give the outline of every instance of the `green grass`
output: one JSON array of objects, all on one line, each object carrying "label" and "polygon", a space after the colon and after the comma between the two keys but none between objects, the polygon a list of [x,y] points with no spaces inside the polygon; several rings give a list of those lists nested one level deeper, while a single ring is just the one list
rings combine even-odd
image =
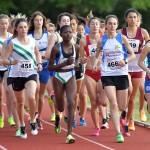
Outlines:
[{"label": "green grass", "polygon": [[[137,93],[135,102],[134,115],[135,120],[136,120],[140,121],[139,110],[139,93]],[[147,117],[147,121],[144,123],[146,123],[150,124],[150,114],[148,114],[147,109],[147,104],[145,101],[144,109],[145,107],[145,112]]]},{"label": "green grass", "polygon": [[[134,113],[134,119],[140,121],[139,108],[139,93],[137,93],[135,102]],[[148,114],[147,110],[146,106],[147,108],[147,104],[145,101],[145,107],[144,105],[145,110],[144,108],[147,118],[147,120],[148,121],[144,122],[150,124],[150,114]],[[87,99],[88,99],[88,107],[91,107],[90,102],[89,96]]]}]

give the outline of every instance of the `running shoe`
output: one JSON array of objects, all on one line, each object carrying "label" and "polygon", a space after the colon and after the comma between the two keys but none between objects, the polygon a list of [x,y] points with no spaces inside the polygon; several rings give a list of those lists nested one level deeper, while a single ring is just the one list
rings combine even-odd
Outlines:
[{"label": "running shoe", "polygon": [[55,122],[55,113],[52,113],[50,121],[53,122]]},{"label": "running shoe", "polygon": [[31,131],[32,135],[37,135],[38,134],[38,130],[36,129],[36,125],[33,121],[33,123],[30,122]]},{"label": "running shoe", "polygon": [[140,113],[140,118],[141,122],[143,122],[147,121],[147,118],[144,110],[141,110]]},{"label": "running shoe", "polygon": [[66,143],[69,144],[75,143],[75,140],[72,135],[69,134],[66,139]]},{"label": "running shoe", "polygon": [[37,125],[37,129],[42,130],[43,130],[43,127],[40,119],[38,118],[36,119]]},{"label": "running shoe", "polygon": [[55,123],[55,131],[58,135],[61,131],[60,120],[60,117],[58,116],[56,116]]},{"label": "running shoe", "polygon": [[16,130],[16,135],[14,136],[19,137],[21,136],[21,129],[20,128]]},{"label": "running shoe", "polygon": [[73,128],[76,128],[77,126],[77,122],[75,118],[74,117]]},{"label": "running shoe", "polygon": [[135,121],[131,120],[130,119],[128,129],[131,131],[135,131],[135,127],[134,122]]},{"label": "running shoe", "polygon": [[0,118],[0,128],[3,128],[4,126],[4,114],[2,114],[2,116]]},{"label": "running shoe", "polygon": [[13,116],[12,116],[8,118],[8,124],[11,126],[15,126],[15,123],[13,119]]},{"label": "running shoe", "polygon": [[124,138],[121,133],[119,133],[116,135],[117,143],[123,143],[124,142]]},{"label": "running shoe", "polygon": [[83,119],[85,118],[80,118],[80,126],[87,126],[87,124],[85,120]]},{"label": "running shoe", "polygon": [[131,136],[130,135],[130,133],[127,125],[125,125],[124,128],[123,135],[127,137]]},{"label": "running shoe", "polygon": [[20,128],[21,132],[20,137],[24,139],[28,138],[27,137],[26,128],[25,126],[21,126]]},{"label": "running shoe", "polygon": [[100,129],[98,128],[96,129],[95,129],[92,135],[95,136],[99,136],[100,134]]},{"label": "running shoe", "polygon": [[108,122],[106,122],[102,124],[101,129],[108,129],[109,127],[109,126]]}]

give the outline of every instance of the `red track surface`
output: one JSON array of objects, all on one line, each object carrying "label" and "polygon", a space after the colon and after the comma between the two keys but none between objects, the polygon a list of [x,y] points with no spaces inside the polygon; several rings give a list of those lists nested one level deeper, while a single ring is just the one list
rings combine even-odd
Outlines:
[{"label": "red track surface", "polygon": [[[61,125],[62,127],[62,131],[60,134],[56,134],[54,130],[54,123],[49,122],[50,118],[50,111],[48,105],[49,104],[45,101],[43,112],[43,116],[42,117],[44,130],[40,131],[38,135],[36,136],[31,135],[30,130],[29,124],[27,121],[27,115],[25,115],[26,124],[28,137],[27,139],[16,138],[14,135],[15,135],[15,128],[13,127],[9,127],[7,121],[7,117],[5,117],[5,127],[2,129],[0,129],[0,150],[54,150],[114,150],[112,149],[119,150],[150,150],[150,129],[139,126],[136,126],[136,131],[132,132],[131,133],[131,137],[125,137],[125,142],[123,143],[116,143],[115,132],[111,122],[110,120],[110,128],[106,130],[101,130],[101,132],[100,136],[96,137],[95,137],[91,135],[93,130],[93,125],[90,114],[90,111],[87,111],[86,120],[88,125],[85,127],[77,126],[77,128],[73,129],[73,133],[76,140],[76,143],[68,145],[69,144],[65,144],[66,134],[66,125],[62,119]],[[79,125],[79,118],[77,115],[77,122]],[[6,115],[6,108],[4,105],[4,111]]]}]

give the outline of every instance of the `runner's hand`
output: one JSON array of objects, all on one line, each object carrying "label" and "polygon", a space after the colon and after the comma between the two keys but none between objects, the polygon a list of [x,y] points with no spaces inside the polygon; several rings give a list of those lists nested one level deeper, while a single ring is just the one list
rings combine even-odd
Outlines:
[{"label": "runner's hand", "polygon": [[76,59],[72,56],[70,57],[66,60],[66,64],[67,66],[73,64],[74,64],[75,60]]},{"label": "runner's hand", "polygon": [[37,69],[37,71],[42,71],[43,69],[42,64],[38,64]]}]

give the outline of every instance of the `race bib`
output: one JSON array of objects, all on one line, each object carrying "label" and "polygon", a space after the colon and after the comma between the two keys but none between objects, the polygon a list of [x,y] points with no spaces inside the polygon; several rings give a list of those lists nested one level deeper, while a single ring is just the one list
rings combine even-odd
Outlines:
[{"label": "race bib", "polygon": [[136,39],[129,39],[129,42],[134,52],[138,52],[139,48],[140,41]]},{"label": "race bib", "polygon": [[108,71],[119,69],[121,69],[121,67],[119,65],[119,61],[121,61],[121,59],[117,58],[119,59],[115,58],[117,59],[108,59],[104,61],[105,65],[105,70]]},{"label": "race bib", "polygon": [[121,69],[123,68],[119,66],[119,62],[124,59],[123,58],[122,52],[118,51],[107,51],[106,53],[105,51],[104,57],[105,55],[104,63],[105,71],[108,71]]},{"label": "race bib", "polygon": [[18,71],[23,72],[29,72],[33,71],[33,65],[31,60],[24,60],[20,62],[19,63]]},{"label": "race bib", "polygon": [[90,57],[95,56],[97,49],[96,51],[97,45],[98,44],[91,44],[93,45],[88,45],[89,53],[89,55]]}]

